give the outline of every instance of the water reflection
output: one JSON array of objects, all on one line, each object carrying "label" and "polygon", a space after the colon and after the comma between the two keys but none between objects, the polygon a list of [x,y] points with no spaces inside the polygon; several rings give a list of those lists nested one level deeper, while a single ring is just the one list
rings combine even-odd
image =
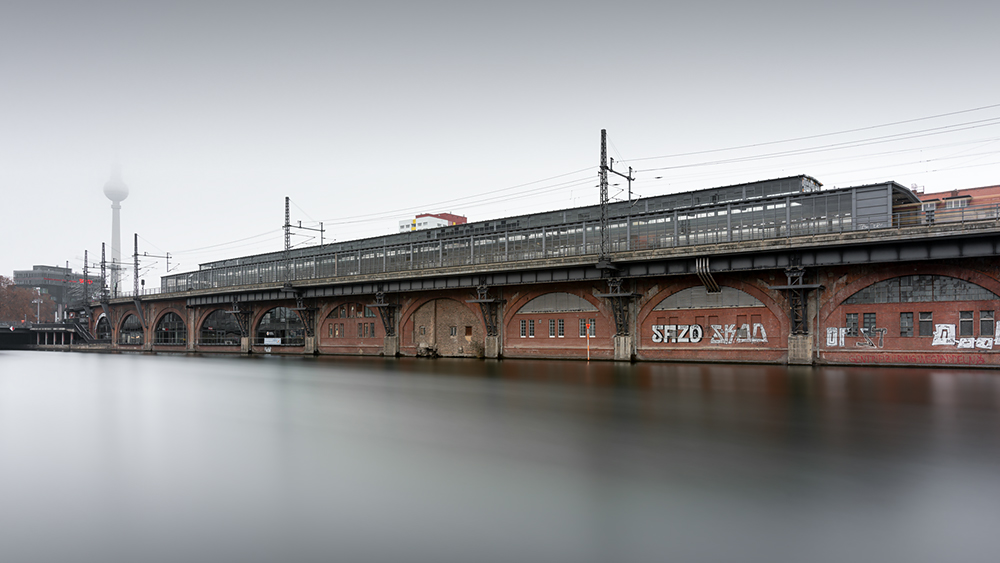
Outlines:
[{"label": "water reflection", "polygon": [[993,561],[1000,545],[994,530],[1000,519],[1000,377],[994,371],[845,368],[820,369],[761,366],[335,358],[153,357],[18,352],[0,355],[0,531],[5,561],[310,561],[981,561]]}]

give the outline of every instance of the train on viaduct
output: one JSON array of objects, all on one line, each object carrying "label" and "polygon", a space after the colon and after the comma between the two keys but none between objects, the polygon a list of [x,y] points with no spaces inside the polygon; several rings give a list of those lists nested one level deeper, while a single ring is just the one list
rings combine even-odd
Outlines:
[{"label": "train on viaduct", "polygon": [[812,177],[802,175],[609,204],[604,221],[597,205],[234,258],[200,265],[199,270],[163,277],[160,288],[115,296],[95,295],[86,313],[86,335],[37,333],[38,347],[152,352],[584,359],[631,361],[748,362],[787,364],[941,365],[1000,366],[1000,325],[997,316],[1000,287],[1000,217],[997,200],[963,191],[928,198],[894,182],[826,190]]}]

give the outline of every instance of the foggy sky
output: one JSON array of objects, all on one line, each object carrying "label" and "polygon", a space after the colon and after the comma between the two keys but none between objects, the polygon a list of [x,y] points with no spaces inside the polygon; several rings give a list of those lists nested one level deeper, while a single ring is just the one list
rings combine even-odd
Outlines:
[{"label": "foggy sky", "polygon": [[[395,232],[398,222],[420,212],[453,212],[478,220],[596,202],[600,129],[608,129],[612,157],[640,170],[633,190],[644,196],[805,173],[832,187],[891,180],[933,191],[1000,184],[1000,124],[982,123],[975,128],[900,142],[773,159],[650,170],[877,137],[1000,117],[1000,108],[798,142],[683,157],[642,160],[653,157],[763,143],[885,124],[1000,103],[1000,75],[996,72],[1000,7],[996,2],[701,2],[502,2],[6,2],[0,9],[0,184],[6,240],[0,248],[0,275],[40,264],[82,266],[83,251],[99,261],[101,241],[110,244],[111,210],[102,190],[117,159],[131,193],[122,208],[122,255],[130,262],[133,232],[140,233],[140,253],[171,253],[183,272],[209,260],[282,249],[283,197],[292,197],[292,222],[326,221],[328,240],[346,240]],[[147,286],[157,286],[164,264],[145,260]],[[534,185],[543,192],[529,198],[529,187],[497,191],[579,170],[577,174]],[[232,245],[188,251],[270,233]]]}]

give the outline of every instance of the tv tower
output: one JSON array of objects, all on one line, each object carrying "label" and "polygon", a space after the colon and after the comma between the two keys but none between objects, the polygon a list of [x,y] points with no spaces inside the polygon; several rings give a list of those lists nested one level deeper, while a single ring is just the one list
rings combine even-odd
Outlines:
[{"label": "tv tower", "polygon": [[122,179],[120,164],[116,163],[112,168],[110,180],[104,185],[104,193],[112,202],[112,209],[111,268],[111,289],[112,295],[117,295],[120,279],[121,250],[120,241],[120,203],[127,198],[129,191]]}]

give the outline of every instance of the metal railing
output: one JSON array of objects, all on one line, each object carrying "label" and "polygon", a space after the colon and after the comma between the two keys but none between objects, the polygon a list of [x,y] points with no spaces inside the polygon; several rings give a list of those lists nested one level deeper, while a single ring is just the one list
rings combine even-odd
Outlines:
[{"label": "metal railing", "polygon": [[[287,262],[277,258],[256,263],[211,268],[165,278],[161,293],[339,277],[560,258],[598,255],[601,237],[600,224],[594,220],[575,223],[495,232],[299,257]],[[848,213],[829,215],[806,215],[790,198],[767,205],[751,202],[739,204],[613,218],[610,225],[611,252],[665,249],[861,231],[890,231],[908,227],[958,225],[1000,219],[1000,205],[983,205],[931,210],[916,210],[855,217]]]}]

